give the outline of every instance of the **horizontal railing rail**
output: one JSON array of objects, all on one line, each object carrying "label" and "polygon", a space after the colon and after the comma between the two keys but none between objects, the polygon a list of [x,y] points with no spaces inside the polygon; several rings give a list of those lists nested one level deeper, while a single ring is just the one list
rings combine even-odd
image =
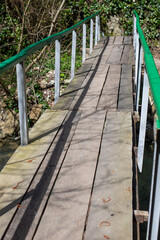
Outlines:
[{"label": "horizontal railing rail", "polygon": [[136,11],[134,11],[134,30],[133,43],[135,51],[135,88],[136,92],[135,103],[135,110],[139,113],[139,104],[141,83],[142,67],[142,62],[144,59],[144,75],[142,95],[141,109],[140,120],[139,135],[137,157],[139,171],[142,172],[144,152],[147,119],[148,109],[149,87],[150,87],[156,111],[156,114],[154,122],[154,156],[153,161],[152,176],[150,196],[149,213],[148,224],[147,229],[146,240],[159,240],[160,224],[160,77],[157,69],[151,52],[146,41],[142,30],[140,24],[139,17]]},{"label": "horizontal railing rail", "polygon": [[36,51],[52,43],[57,40],[58,40],[67,35],[71,33],[72,33],[73,30],[75,30],[81,26],[86,23],[91,19],[92,19],[98,15],[99,15],[100,12],[99,11],[94,14],[86,18],[75,25],[65,30],[50,36],[39,41],[29,46],[22,50],[16,55],[12,57],[1,63],[0,64],[0,74],[8,70],[14,66],[18,63],[24,60],[30,55],[34,53]]},{"label": "horizontal railing rail", "polygon": [[[99,11],[94,14],[88,17],[71,27],[37,42],[27,47],[14,56],[1,63],[0,64],[0,74],[4,73],[16,65],[17,82],[18,98],[19,115],[20,129],[21,145],[27,145],[29,137],[28,136],[28,129],[27,106],[26,89],[25,70],[25,66],[24,61],[27,57],[46,46],[51,44],[51,43],[55,42],[55,100],[55,104],[58,100],[60,95],[60,51],[61,53],[60,44],[60,39],[71,33],[72,33],[72,42],[71,65],[71,81],[74,77],[75,73],[76,49],[76,31],[79,27],[83,26],[83,30],[82,57],[82,62],[84,62],[86,58],[86,24],[90,19],[90,54],[93,49],[93,33],[95,32],[95,38],[94,45],[97,45],[97,43],[100,39],[100,13]],[[93,30],[94,24],[93,19],[95,18],[95,31]]]}]

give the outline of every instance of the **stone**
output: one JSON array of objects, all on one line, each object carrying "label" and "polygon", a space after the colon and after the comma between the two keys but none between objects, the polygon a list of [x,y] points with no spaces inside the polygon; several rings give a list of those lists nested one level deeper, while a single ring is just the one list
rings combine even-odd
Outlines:
[{"label": "stone", "polygon": [[122,36],[123,35],[123,31],[120,27],[119,21],[119,17],[115,16],[111,16],[110,19],[107,24],[107,31],[109,35],[120,36]]},{"label": "stone", "polygon": [[29,117],[33,122],[36,122],[40,116],[42,109],[42,104],[37,104],[33,105],[33,106],[30,112]]},{"label": "stone", "polygon": [[4,120],[1,125],[2,136],[3,134],[7,135],[12,136],[15,131],[15,130],[18,125],[18,119],[17,121],[15,113],[9,110],[6,110],[3,115],[3,118]]}]

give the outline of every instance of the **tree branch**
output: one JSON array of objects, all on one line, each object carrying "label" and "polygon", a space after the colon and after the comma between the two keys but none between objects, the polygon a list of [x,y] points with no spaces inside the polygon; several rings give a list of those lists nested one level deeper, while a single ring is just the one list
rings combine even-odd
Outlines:
[{"label": "tree branch", "polygon": [[[55,17],[52,13],[51,26],[49,32],[48,37],[52,35],[51,34],[53,30],[54,25],[59,14],[65,2],[65,0],[63,0],[58,10],[57,11]],[[40,53],[32,62],[33,63],[31,63],[26,67],[26,71],[28,71],[39,58],[40,60],[40,58],[43,54],[45,51],[47,46],[45,46]],[[53,7],[55,6],[52,6],[52,12],[54,11]]]}]

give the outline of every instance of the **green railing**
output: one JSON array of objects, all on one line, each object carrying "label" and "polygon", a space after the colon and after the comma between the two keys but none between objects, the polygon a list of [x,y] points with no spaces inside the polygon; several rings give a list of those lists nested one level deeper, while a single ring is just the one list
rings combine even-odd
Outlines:
[{"label": "green railing", "polygon": [[100,12],[99,11],[94,14],[86,18],[80,22],[73,26],[60,32],[48,37],[33,44],[27,47],[21,51],[21,52],[14,56],[1,63],[0,64],[0,74],[6,71],[14,66],[18,63],[24,60],[30,55],[34,53],[36,51],[50,44],[59,39],[60,39],[65,36],[69,34],[74,30],[75,30],[81,26],[85,23],[86,23],[91,19],[92,19],[98,15],[99,15]]},{"label": "green railing", "polygon": [[[139,35],[139,39],[143,47],[145,64],[149,82],[152,94],[152,95],[156,109],[157,117],[157,128],[160,129],[160,77],[157,69],[151,52],[146,41],[140,25],[139,18],[139,17],[136,11],[133,11],[134,14],[136,18],[136,26],[137,32]],[[133,36],[135,36],[136,34]]]},{"label": "green railing", "polygon": [[[142,67],[144,68],[144,74],[143,87],[141,108],[140,121],[139,133],[138,148],[137,156],[138,166],[141,173],[142,171],[143,162],[145,139],[146,131],[147,115],[148,109],[149,87],[150,85],[151,93],[153,98],[156,111],[156,116],[154,124],[154,153],[152,175],[152,179],[150,195],[149,214],[147,231],[146,236],[146,240],[158,240],[160,236],[159,237],[160,231],[160,77],[153,58],[141,28],[138,14],[134,10],[134,39],[133,43],[135,51],[135,84],[136,94],[135,109],[138,113],[139,105]],[[142,66],[143,52],[144,54],[144,67]]]},{"label": "green railing", "polygon": [[27,57],[35,52],[40,49],[55,42],[55,86],[54,90],[55,94],[55,102],[57,102],[60,94],[60,51],[61,53],[60,46],[60,39],[71,33],[72,33],[72,42],[71,65],[71,81],[75,74],[76,49],[76,29],[83,26],[83,32],[82,55],[82,62],[86,61],[85,60],[86,52],[86,24],[90,19],[90,54],[93,49],[93,34],[94,24],[93,20],[95,17],[95,42],[94,40],[95,46],[100,39],[100,20],[99,11],[94,14],[86,18],[80,22],[73,26],[65,30],[48,37],[33,44],[25,48],[21,52],[5,61],[0,64],[0,75],[16,65],[17,81],[18,96],[19,116],[20,127],[21,145],[28,145],[28,130],[27,107],[26,89],[25,70],[25,66],[24,61]]}]

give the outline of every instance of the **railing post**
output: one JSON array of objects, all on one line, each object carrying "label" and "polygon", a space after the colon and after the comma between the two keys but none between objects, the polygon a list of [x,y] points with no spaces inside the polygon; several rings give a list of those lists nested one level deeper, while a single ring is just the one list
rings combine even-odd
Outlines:
[{"label": "railing post", "polygon": [[84,22],[83,27],[83,45],[82,58],[82,64],[85,60],[86,56],[86,25]]},{"label": "railing post", "polygon": [[72,32],[72,51],[71,66],[71,81],[74,77],[75,73],[75,68],[76,54],[76,32],[74,29]]},{"label": "railing post", "polygon": [[100,39],[100,15],[98,15],[98,42]]},{"label": "railing post", "polygon": [[133,41],[134,51],[136,46],[136,44],[135,46],[136,40],[136,18],[134,14],[133,19]]},{"label": "railing post", "polygon": [[90,54],[93,50],[93,19],[90,19]]},{"label": "railing post", "polygon": [[140,42],[139,38],[139,34],[137,32],[136,35],[136,49],[135,64],[135,86],[137,89],[137,84],[138,72],[139,58],[139,44],[140,46],[139,40]]},{"label": "railing post", "polygon": [[156,136],[154,154],[154,158],[152,174],[152,181],[151,188],[150,201],[149,216],[147,230],[147,235],[146,240],[158,240],[159,238],[158,234],[159,236],[160,214],[160,129],[158,129],[157,132]]},{"label": "railing post", "polygon": [[140,91],[141,79],[142,65],[143,50],[143,48],[141,44],[140,43],[140,48],[139,59],[138,68],[138,72],[137,76],[138,74],[138,79],[136,91],[136,110],[138,113],[139,105]]},{"label": "railing post", "polygon": [[96,15],[95,24],[95,47],[97,45],[97,41],[98,31],[98,17]]},{"label": "railing post", "polygon": [[139,171],[142,172],[143,161],[144,149],[145,142],[146,128],[147,116],[148,110],[148,106],[149,90],[149,86],[148,77],[145,69],[144,74],[143,90],[142,99],[141,116],[140,124],[138,147],[138,155],[137,153],[138,163]]},{"label": "railing post", "polygon": [[20,127],[21,145],[24,146],[28,144],[28,125],[27,112],[27,108],[26,91],[26,84],[25,73],[25,69],[24,62],[21,62],[16,65],[17,80],[18,98],[19,115]]},{"label": "railing post", "polygon": [[60,42],[61,41],[57,40],[55,42],[55,104],[58,101],[60,93]]}]

